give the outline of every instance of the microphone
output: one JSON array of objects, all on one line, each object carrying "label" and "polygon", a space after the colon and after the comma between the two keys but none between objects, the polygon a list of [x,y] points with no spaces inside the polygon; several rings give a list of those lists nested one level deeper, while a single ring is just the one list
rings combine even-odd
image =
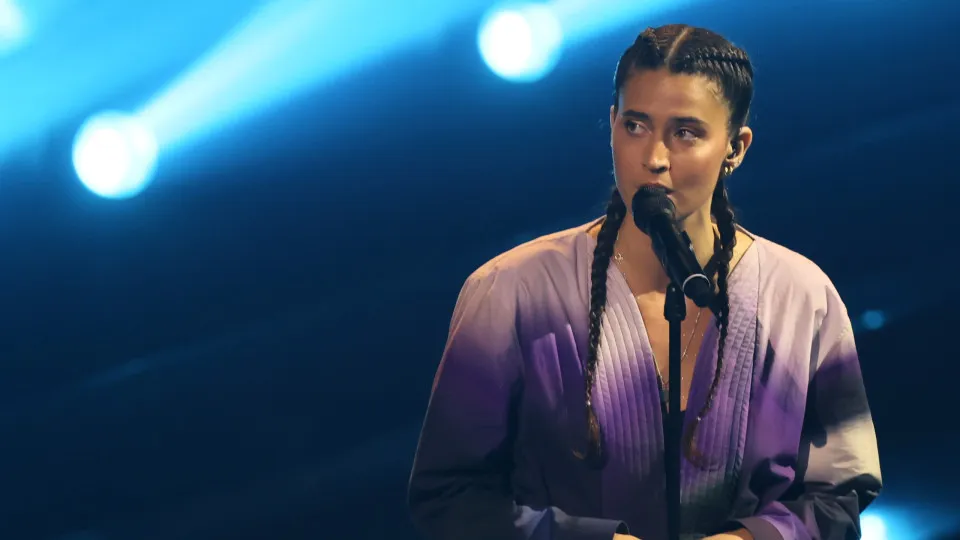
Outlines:
[{"label": "microphone", "polygon": [[637,227],[652,239],[653,248],[668,276],[677,287],[699,307],[709,307],[712,303],[714,295],[714,286],[710,278],[706,276],[696,257],[692,244],[687,233],[679,228],[676,218],[676,206],[668,197],[666,188],[658,185],[645,185],[640,188],[634,196],[631,203],[633,218]]}]

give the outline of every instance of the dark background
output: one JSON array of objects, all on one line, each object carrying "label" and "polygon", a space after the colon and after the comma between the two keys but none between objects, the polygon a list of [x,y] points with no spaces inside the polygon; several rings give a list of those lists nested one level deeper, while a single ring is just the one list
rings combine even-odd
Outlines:
[{"label": "dark background", "polygon": [[[813,0],[765,7],[762,2],[716,2],[623,24],[566,52],[556,71],[538,83],[522,86],[501,81],[485,67],[474,45],[477,16],[450,26],[427,45],[406,50],[337,81],[336,85],[287,100],[229,132],[162,162],[156,182],[138,197],[123,201],[99,199],[77,182],[70,166],[70,143],[78,121],[103,102],[53,126],[27,152],[8,157],[0,171],[0,530],[10,539],[414,538],[402,499],[418,429],[457,292],[469,272],[497,253],[530,238],[599,216],[611,183],[606,121],[612,75],[618,56],[644,26],[677,20],[714,27],[750,51],[757,66],[753,149],[729,186],[742,223],[750,230],[812,258],[831,276],[858,322],[858,344],[880,441],[886,491],[880,501],[919,539],[957,515],[956,315],[957,213],[960,104],[956,83],[959,9],[948,1],[844,2]],[[861,313],[882,309],[887,324],[876,331],[859,324]],[[155,69],[138,81],[145,87],[170,75]],[[134,84],[113,97],[120,102],[140,90]]]}]

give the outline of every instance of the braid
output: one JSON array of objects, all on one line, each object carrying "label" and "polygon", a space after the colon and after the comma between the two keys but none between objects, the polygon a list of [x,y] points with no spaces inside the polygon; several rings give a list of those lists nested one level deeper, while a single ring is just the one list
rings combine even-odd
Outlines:
[{"label": "braid", "polygon": [[606,215],[598,235],[592,263],[591,276],[589,323],[587,358],[584,368],[584,378],[588,435],[588,448],[586,453],[576,451],[575,456],[595,464],[600,464],[602,453],[602,445],[601,428],[592,401],[595,382],[602,326],[602,320],[607,298],[607,273],[620,227],[626,215],[626,207],[618,191],[615,189],[606,210]]},{"label": "braid", "polygon": [[677,66],[695,70],[697,66],[690,65],[699,62],[704,64],[713,63],[712,67],[719,71],[735,69],[741,69],[745,71],[748,76],[753,77],[753,69],[752,62],[743,50],[735,47],[721,50],[715,47],[696,48],[692,53],[677,60]]},{"label": "braid", "polygon": [[640,48],[639,50],[647,53],[654,62],[661,63],[665,60],[664,53],[658,41],[658,37],[652,28],[648,28],[639,34],[634,46]]},{"label": "braid", "polygon": [[[717,392],[723,369],[724,351],[729,325],[729,311],[728,278],[736,240],[735,215],[729,202],[725,185],[722,176],[718,181],[712,197],[711,212],[716,221],[719,230],[721,246],[721,252],[718,257],[718,293],[715,300],[714,308],[716,316],[716,322],[719,333],[716,370],[705,402],[697,417],[702,419],[710,410]],[[688,442],[692,444],[692,438]]]}]

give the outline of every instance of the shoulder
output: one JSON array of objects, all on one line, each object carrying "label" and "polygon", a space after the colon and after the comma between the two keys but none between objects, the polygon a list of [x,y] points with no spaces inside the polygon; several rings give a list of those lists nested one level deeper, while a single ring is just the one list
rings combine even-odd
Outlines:
[{"label": "shoulder", "polygon": [[829,280],[825,272],[814,262],[805,256],[789,248],[764,237],[752,235],[757,246],[760,250],[765,272],[781,274],[813,284]]},{"label": "shoulder", "polygon": [[586,231],[590,224],[586,224],[537,237],[501,253],[487,261],[471,273],[467,279],[467,283],[492,283],[496,282],[513,287],[524,286],[545,276],[568,272],[573,273],[578,259],[578,255],[591,240]]},{"label": "shoulder", "polygon": [[525,314],[532,317],[535,312],[551,312],[561,308],[557,305],[583,301],[584,294],[582,282],[589,273],[591,246],[594,241],[587,232],[592,223],[542,235],[508,249],[485,262],[473,271],[467,278],[458,297],[458,311],[469,309],[473,306],[477,309],[494,310],[501,316]]},{"label": "shoulder", "polygon": [[811,313],[818,326],[827,318],[845,325],[848,320],[847,308],[833,282],[820,266],[804,255],[768,239],[752,235],[758,250],[761,296],[774,305],[781,306],[792,306],[785,313]]},{"label": "shoulder", "polygon": [[832,286],[830,279],[826,274],[817,264],[807,257],[793,250],[766,238],[752,235],[760,253],[761,263],[761,271],[768,276],[781,279],[798,285],[818,288],[824,286]]}]

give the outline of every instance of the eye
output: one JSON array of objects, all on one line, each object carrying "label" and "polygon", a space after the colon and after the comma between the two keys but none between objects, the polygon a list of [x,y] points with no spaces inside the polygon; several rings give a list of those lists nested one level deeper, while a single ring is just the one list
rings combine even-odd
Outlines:
[{"label": "eye", "polygon": [[677,131],[676,135],[681,139],[687,141],[692,141],[698,138],[700,136],[695,132],[687,128],[682,128]]},{"label": "eye", "polygon": [[625,129],[630,133],[635,134],[645,129],[645,126],[638,122],[631,120],[627,120],[623,122]]}]

